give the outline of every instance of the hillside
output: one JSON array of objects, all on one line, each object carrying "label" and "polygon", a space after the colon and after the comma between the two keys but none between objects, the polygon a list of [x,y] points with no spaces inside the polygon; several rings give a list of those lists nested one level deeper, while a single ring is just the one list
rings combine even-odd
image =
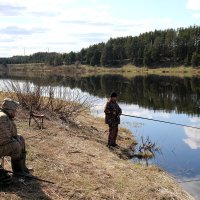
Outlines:
[{"label": "hillside", "polygon": [[[167,199],[188,200],[193,198],[188,194],[165,172],[154,166],[146,167],[128,160],[127,154],[130,146],[135,142],[131,134],[127,130],[121,129],[119,136],[119,148],[115,149],[110,149],[106,147],[107,132],[107,128],[102,120],[95,118],[88,113],[83,113],[76,119],[75,123],[65,124],[53,117],[47,116],[44,122],[44,130],[39,129],[32,121],[31,127],[28,126],[28,112],[23,110],[19,109],[16,121],[19,133],[23,135],[26,139],[28,155],[28,164],[34,168],[34,175],[44,179],[54,181],[54,185],[37,181],[20,179],[19,181],[15,180],[13,185],[7,188],[1,189],[0,199],[10,199],[14,200],[21,199],[61,199],[72,199],[76,200],[81,199],[109,199],[128,200],[139,199],[143,200],[156,199]],[[6,161],[5,166],[8,170],[10,167],[10,163]],[[3,95],[1,95],[0,100],[3,100]]]}]

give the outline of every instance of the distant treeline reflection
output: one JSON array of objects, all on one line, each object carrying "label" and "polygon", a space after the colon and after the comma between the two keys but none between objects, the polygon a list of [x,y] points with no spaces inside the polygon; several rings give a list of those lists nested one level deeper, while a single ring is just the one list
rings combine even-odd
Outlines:
[{"label": "distant treeline reflection", "polygon": [[[119,101],[129,104],[136,104],[141,107],[156,110],[165,110],[166,112],[170,112],[174,111],[178,113],[186,113],[192,115],[200,115],[200,78],[195,77],[189,78],[184,78],[161,76],[152,75],[146,76],[138,76],[132,79],[128,79],[119,75],[110,76],[112,75],[94,76],[88,77],[74,78],[63,76],[56,76],[54,75],[43,78],[44,82],[42,83],[45,85],[57,85],[70,87],[72,89],[76,88],[80,88],[83,92],[87,92],[92,95],[99,97],[108,97],[112,91],[116,91],[119,95]],[[36,84],[40,78],[30,78]]]}]

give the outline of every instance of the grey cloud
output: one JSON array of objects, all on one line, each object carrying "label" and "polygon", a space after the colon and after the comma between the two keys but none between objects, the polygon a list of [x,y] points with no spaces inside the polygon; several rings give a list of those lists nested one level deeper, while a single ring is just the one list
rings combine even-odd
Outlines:
[{"label": "grey cloud", "polygon": [[0,29],[0,34],[11,35],[30,35],[34,33],[42,33],[46,31],[48,29],[35,28],[31,29],[27,29],[14,26],[9,26],[11,27],[1,28]]},{"label": "grey cloud", "polygon": [[82,25],[86,25],[101,26],[109,26],[114,25],[112,23],[104,22],[94,22],[83,20],[65,20],[67,21],[62,21],[63,23],[68,24],[73,24]]},{"label": "grey cloud", "polygon": [[0,15],[7,16],[12,16],[21,15],[19,14],[27,8],[20,6],[15,6],[3,4],[0,4]]},{"label": "grey cloud", "polygon": [[84,25],[102,26],[111,26],[121,29],[119,28],[123,29],[122,28],[126,29],[124,28],[136,27],[140,27],[144,25],[145,24],[140,23],[140,24],[133,23],[125,24],[121,24],[106,22],[95,22],[83,20],[65,20],[67,21],[62,21],[63,23],[68,24]]},{"label": "grey cloud", "polygon": [[9,46],[11,45],[7,46],[2,46],[1,44],[0,49],[6,50],[10,50],[11,48],[14,49],[18,48],[18,46],[14,45]]},{"label": "grey cloud", "polygon": [[13,35],[30,35],[32,34],[31,30],[28,30],[23,28],[15,27],[14,26],[12,27],[0,28],[0,34]]},{"label": "grey cloud", "polygon": [[0,43],[8,43],[16,41],[17,40],[13,38],[9,38],[3,39],[5,38],[0,38]]}]

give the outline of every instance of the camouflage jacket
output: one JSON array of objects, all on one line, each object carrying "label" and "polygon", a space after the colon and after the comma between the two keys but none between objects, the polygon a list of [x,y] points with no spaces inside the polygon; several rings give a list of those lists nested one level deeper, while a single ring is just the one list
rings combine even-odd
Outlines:
[{"label": "camouflage jacket", "polygon": [[17,129],[15,124],[13,120],[11,120],[7,114],[1,110],[0,111],[0,146],[8,143],[11,142],[13,137],[17,135]]},{"label": "camouflage jacket", "polygon": [[105,108],[104,113],[105,111],[105,123],[111,125],[109,126],[114,126],[120,124],[120,116],[122,112],[122,111],[118,104],[115,102],[111,100],[109,100],[106,105]]}]

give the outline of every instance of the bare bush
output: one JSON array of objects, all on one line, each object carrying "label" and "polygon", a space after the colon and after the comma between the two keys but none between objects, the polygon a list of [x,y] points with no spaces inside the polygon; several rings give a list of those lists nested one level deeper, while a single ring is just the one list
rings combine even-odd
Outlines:
[{"label": "bare bush", "polygon": [[82,112],[88,110],[92,107],[92,99],[85,95],[83,95],[77,90],[71,90],[67,88],[62,87],[42,86],[39,84],[32,84],[29,82],[25,82],[21,83],[17,81],[7,81],[4,83],[7,92],[9,92],[11,97],[17,100],[23,108],[31,110],[42,111],[47,111],[59,115],[60,119],[66,122],[73,120]]},{"label": "bare bush", "polygon": [[142,136],[141,138],[141,143],[138,148],[138,152],[140,153],[134,155],[139,158],[140,159],[141,159],[145,160],[146,164],[147,167],[148,165],[148,160],[155,157],[155,154],[158,153],[162,154],[160,147],[156,146],[155,142],[152,142],[148,136],[145,140]]}]

